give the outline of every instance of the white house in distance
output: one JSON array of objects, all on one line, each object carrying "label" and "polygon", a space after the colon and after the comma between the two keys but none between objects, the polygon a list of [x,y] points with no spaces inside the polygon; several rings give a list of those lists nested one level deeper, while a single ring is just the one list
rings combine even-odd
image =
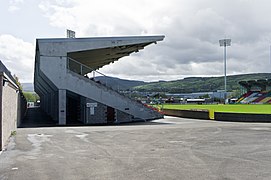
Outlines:
[{"label": "white house in distance", "polygon": [[88,78],[86,75],[92,72],[98,73],[98,69],[134,52],[141,50],[146,46],[163,40],[165,36],[130,36],[126,37],[106,37],[84,38],[66,38],[44,39],[36,39],[36,46],[34,86],[34,87],[41,99],[41,108],[57,122],[62,125],[74,123],[76,121],[85,124],[110,124],[118,122],[129,122],[141,120],[148,120],[162,118],[164,117],[160,113],[130,98],[123,95],[92,78]]}]

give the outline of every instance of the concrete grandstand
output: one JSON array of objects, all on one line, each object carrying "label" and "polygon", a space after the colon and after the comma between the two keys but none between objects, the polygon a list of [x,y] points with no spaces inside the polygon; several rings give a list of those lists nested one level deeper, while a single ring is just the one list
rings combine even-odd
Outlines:
[{"label": "concrete grandstand", "polygon": [[257,80],[243,81],[239,82],[245,92],[238,100],[237,103],[246,104],[271,104],[271,79],[264,80],[264,79],[262,80]]},{"label": "concrete grandstand", "polygon": [[125,56],[129,56],[131,53],[136,52],[151,44],[164,39],[164,36],[131,36],[127,37],[109,37],[87,38],[66,38],[44,39],[37,39],[36,46],[34,87],[41,99],[41,107],[47,114],[51,116],[54,121],[61,125],[70,124],[77,122],[84,124],[108,124],[124,122],[129,122],[141,120],[150,120],[164,117],[160,113],[142,104],[127,97],[99,82],[95,81],[95,78],[88,78],[88,73],[100,73],[96,70],[106,65],[112,63]]}]

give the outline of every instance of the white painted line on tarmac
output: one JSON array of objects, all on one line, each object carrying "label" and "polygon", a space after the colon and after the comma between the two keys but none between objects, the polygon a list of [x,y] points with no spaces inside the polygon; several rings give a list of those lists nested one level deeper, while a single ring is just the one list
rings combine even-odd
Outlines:
[{"label": "white painted line on tarmac", "polygon": [[253,127],[249,129],[254,130],[260,130],[258,131],[265,130],[271,130],[269,127]]}]

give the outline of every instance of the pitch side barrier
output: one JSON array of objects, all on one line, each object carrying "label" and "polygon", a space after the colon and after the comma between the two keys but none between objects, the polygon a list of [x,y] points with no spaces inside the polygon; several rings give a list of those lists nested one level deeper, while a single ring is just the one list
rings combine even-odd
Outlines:
[{"label": "pitch side barrier", "polygon": [[213,120],[220,121],[239,122],[260,122],[271,123],[271,114],[262,114],[242,113],[231,113],[221,112],[217,112],[206,110],[180,110],[167,109],[163,109],[164,116],[165,115],[187,118],[198,119]]}]

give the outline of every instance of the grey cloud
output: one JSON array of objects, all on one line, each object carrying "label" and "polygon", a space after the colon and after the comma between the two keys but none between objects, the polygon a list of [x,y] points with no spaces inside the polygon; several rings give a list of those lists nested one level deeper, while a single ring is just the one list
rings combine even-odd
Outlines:
[{"label": "grey cloud", "polygon": [[34,45],[30,43],[25,42],[10,35],[0,35],[0,58],[2,61],[11,72],[12,74],[16,74],[21,82],[29,82],[33,80],[34,57]]},{"label": "grey cloud", "polygon": [[[218,40],[224,38],[232,38],[232,46],[227,48],[228,66],[228,74],[233,74],[257,72],[270,72],[270,62],[269,57],[270,53],[271,31],[271,13],[269,8],[271,4],[270,0],[261,0],[257,1],[245,0],[172,0],[165,1],[159,0],[119,0],[113,1],[101,0],[97,1],[79,0],[41,0],[39,7],[49,20],[50,25],[57,29],[63,29],[70,28],[76,31],[78,37],[83,36],[142,35],[164,34],[166,37],[164,41],[148,47],[138,53],[120,60],[99,70],[109,75],[114,75],[121,78],[136,79],[143,80],[176,79],[188,76],[210,76],[223,75],[223,48],[219,46]],[[24,74],[25,77],[31,77],[27,73],[34,71],[27,66],[27,70],[22,70],[15,64],[10,64],[11,67]],[[19,62],[24,62],[18,57],[13,57],[12,52],[6,52],[2,51],[0,57],[7,59],[17,58]],[[24,55],[26,61],[34,56],[32,51],[30,55]],[[20,50],[18,54],[24,54]]]}]

